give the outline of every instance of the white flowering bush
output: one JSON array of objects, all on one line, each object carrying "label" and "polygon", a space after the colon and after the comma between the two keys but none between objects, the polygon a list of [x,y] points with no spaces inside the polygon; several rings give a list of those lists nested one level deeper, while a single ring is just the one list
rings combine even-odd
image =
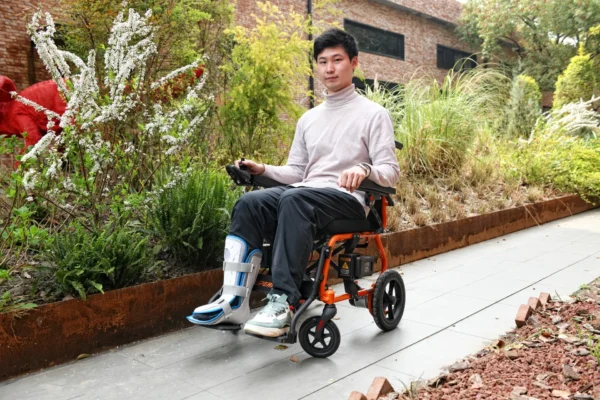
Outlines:
[{"label": "white flowering bush", "polygon": [[[137,259],[139,254],[149,255],[141,263],[151,267],[158,252],[153,244],[163,243],[162,232],[150,229],[154,226],[148,219],[148,211],[159,204],[165,190],[172,190],[194,171],[204,168],[208,158],[206,151],[211,130],[210,117],[214,107],[214,97],[205,89],[208,76],[202,58],[153,82],[147,75],[146,66],[157,53],[150,11],[143,15],[131,10],[118,13],[105,46],[102,79],[98,79],[95,50],[90,50],[86,61],[72,53],[59,49],[54,42],[55,26],[50,14],[36,13],[27,27],[41,58],[67,104],[66,112],[61,116],[13,93],[17,100],[46,113],[48,117],[47,132],[38,143],[17,157],[18,169],[1,176],[0,201],[1,242],[0,247],[0,268],[9,272],[15,270],[16,253],[42,250],[42,262],[52,261],[60,288],[81,295],[138,282],[147,270],[138,263],[115,264],[114,246],[106,245],[108,238],[118,238],[120,251],[118,259]],[[15,153],[14,140],[2,141],[1,154]],[[85,253],[88,241],[98,250],[94,256]],[[63,254],[70,254],[70,259],[60,263]],[[58,124],[63,131],[58,134],[54,131]]]},{"label": "white flowering bush", "polygon": [[198,152],[204,128],[203,122],[212,105],[212,98],[202,90],[207,77],[207,72],[178,99],[164,101],[164,90],[173,80],[199,67],[199,62],[189,65],[155,83],[146,82],[145,64],[156,52],[149,12],[142,16],[130,9],[127,19],[121,11],[115,20],[105,53],[105,79],[99,83],[96,78],[94,50],[90,52],[87,62],[68,52],[59,50],[53,42],[55,27],[50,14],[35,14],[29,26],[29,31],[41,57],[67,102],[67,111],[59,118],[63,133],[57,136],[51,128],[53,123],[49,118],[48,133],[21,158],[22,184],[27,196],[63,215],[76,218],[85,214],[87,224],[102,222],[114,205],[118,208],[152,189],[154,175],[159,168],[181,169],[179,161]]}]

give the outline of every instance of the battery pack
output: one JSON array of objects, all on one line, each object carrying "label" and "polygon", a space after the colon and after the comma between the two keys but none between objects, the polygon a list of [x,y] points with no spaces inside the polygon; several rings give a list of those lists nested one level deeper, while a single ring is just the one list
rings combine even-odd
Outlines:
[{"label": "battery pack", "polygon": [[349,254],[340,254],[338,258],[338,263],[340,270],[339,274],[341,278],[353,279],[357,279],[373,275],[374,257],[362,255],[357,253],[351,253]]}]

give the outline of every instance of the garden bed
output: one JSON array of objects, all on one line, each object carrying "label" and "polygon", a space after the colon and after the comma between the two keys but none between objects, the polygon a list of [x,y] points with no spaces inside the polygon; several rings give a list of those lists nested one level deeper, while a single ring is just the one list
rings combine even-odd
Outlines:
[{"label": "garden bed", "polygon": [[403,394],[388,393],[378,399],[428,399],[432,400],[495,399],[527,400],[554,399],[592,400],[600,398],[600,280],[597,280],[570,297],[556,297],[543,308],[538,308],[523,327],[513,330],[490,346],[476,354],[449,367],[452,372],[445,373],[429,381],[415,384]]},{"label": "garden bed", "polygon": [[[210,297],[222,285],[222,271],[218,269],[126,288],[89,296],[87,300],[73,299],[40,306],[20,316],[13,314],[0,314],[0,380],[13,376],[75,359],[82,354],[94,353],[104,349],[161,334],[188,326],[185,316],[195,307],[208,301]],[[383,235],[389,266],[396,266],[486,240],[588,210],[595,207],[576,196],[566,196],[561,198],[426,227]]]}]

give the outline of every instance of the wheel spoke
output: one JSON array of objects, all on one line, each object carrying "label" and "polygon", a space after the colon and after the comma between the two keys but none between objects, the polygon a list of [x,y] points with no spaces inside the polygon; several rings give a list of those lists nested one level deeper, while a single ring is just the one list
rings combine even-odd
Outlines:
[{"label": "wheel spoke", "polygon": [[383,305],[385,306],[389,304],[390,304],[390,298],[388,294],[384,292],[383,297]]},{"label": "wheel spoke", "polygon": [[323,349],[327,348],[327,344],[325,343],[324,339],[321,339],[320,341],[321,345],[322,343]]},{"label": "wheel spoke", "polygon": [[394,308],[391,306],[389,306],[387,312],[388,310],[388,318],[390,319],[394,319]]},{"label": "wheel spoke", "polygon": [[389,287],[387,293],[388,296],[390,297],[394,296],[394,289],[395,287],[393,282],[390,282]]}]

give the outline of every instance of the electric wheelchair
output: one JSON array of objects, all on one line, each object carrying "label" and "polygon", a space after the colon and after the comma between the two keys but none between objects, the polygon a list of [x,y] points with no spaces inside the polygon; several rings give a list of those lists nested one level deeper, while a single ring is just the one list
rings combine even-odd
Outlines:
[{"label": "electric wheelchair", "polygon": [[[253,336],[281,343],[294,343],[299,340],[303,350],[314,357],[325,358],[334,354],[340,345],[341,335],[333,319],[337,311],[335,303],[348,300],[351,305],[368,309],[372,315],[377,326],[384,331],[395,330],[401,319],[405,308],[406,294],[402,276],[395,270],[389,270],[386,256],[381,239],[381,234],[387,230],[387,207],[394,205],[391,195],[395,193],[395,189],[382,187],[366,179],[357,190],[365,192],[370,212],[365,220],[334,220],[320,231],[313,247],[312,255],[319,254],[316,260],[311,256],[301,288],[301,304],[293,317],[288,333],[278,337]],[[276,181],[262,176],[249,174],[243,167],[239,168],[229,164],[226,168],[228,174],[237,185],[267,188],[284,185]],[[259,272],[251,291],[269,292],[273,285],[270,272],[271,250],[270,244],[264,243],[262,250],[263,255]],[[367,288],[361,288],[357,280],[373,274],[376,257],[355,253],[355,249],[367,247],[371,241],[375,241],[381,261],[381,273],[376,282]],[[315,300],[319,300],[325,304],[321,315],[308,318],[298,327],[301,316]],[[328,284],[330,266],[343,281],[345,294],[337,294]],[[239,324],[222,323],[215,325],[203,325],[208,328],[238,332],[243,326]],[[222,294],[222,289],[209,300],[209,304]],[[396,142],[396,149],[402,149],[402,143]]]}]

